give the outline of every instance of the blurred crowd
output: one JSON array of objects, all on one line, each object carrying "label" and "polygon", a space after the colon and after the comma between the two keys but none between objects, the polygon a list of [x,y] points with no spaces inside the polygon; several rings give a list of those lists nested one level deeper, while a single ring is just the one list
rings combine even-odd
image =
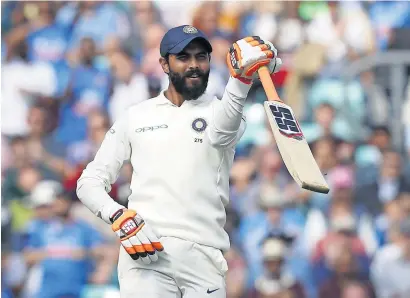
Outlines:
[{"label": "blurred crowd", "polygon": [[[295,184],[284,166],[264,115],[263,102],[266,98],[260,84],[255,83],[250,92],[245,109],[248,128],[237,148],[231,175],[231,202],[227,209],[226,228],[233,244],[226,254],[229,267],[227,278],[228,298],[375,298],[410,298],[410,108],[410,66],[403,65],[402,79],[405,83],[399,110],[392,109],[392,89],[389,64],[385,64],[357,73],[346,82],[342,76],[346,67],[370,55],[399,50],[410,56],[410,1],[333,2],[329,1],[181,1],[141,1],[21,2],[1,1],[1,38],[2,70],[1,85],[2,170],[1,215],[2,297],[81,298],[119,297],[116,270],[119,244],[110,228],[81,204],[75,194],[76,182],[84,167],[93,157],[110,126],[127,107],[155,96],[168,85],[158,61],[160,39],[170,27],[191,23],[208,35],[213,46],[211,72],[207,92],[221,98],[229,75],[225,62],[226,52],[232,42],[249,35],[258,35],[273,42],[285,64],[274,80],[282,98],[294,109],[314,155],[331,188],[331,192],[325,195],[302,190]],[[132,172],[130,164],[126,163],[110,193],[113,198],[126,206]]]}]

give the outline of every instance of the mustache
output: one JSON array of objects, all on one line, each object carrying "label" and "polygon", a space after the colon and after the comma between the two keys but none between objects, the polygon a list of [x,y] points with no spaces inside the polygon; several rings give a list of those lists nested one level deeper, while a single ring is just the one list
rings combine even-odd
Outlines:
[{"label": "mustache", "polygon": [[199,69],[194,69],[196,70],[191,70],[186,72],[184,75],[184,77],[189,77],[193,75],[204,76],[205,74],[204,72]]}]

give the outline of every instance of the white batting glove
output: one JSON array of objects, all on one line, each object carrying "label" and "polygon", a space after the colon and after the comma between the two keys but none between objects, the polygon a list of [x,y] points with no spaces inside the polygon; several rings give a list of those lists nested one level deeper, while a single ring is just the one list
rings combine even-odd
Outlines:
[{"label": "white batting glove", "polygon": [[281,59],[277,57],[277,49],[268,41],[264,41],[258,36],[254,36],[250,37],[247,37],[236,42],[232,45],[227,55],[227,63],[231,76],[238,79],[247,84],[251,84],[255,80],[259,78],[257,70],[263,66],[267,66],[271,74],[279,71],[282,64]]},{"label": "white batting glove", "polygon": [[110,218],[113,230],[120,239],[121,243],[124,248],[132,258],[132,259],[140,261],[145,264],[149,264],[158,260],[158,252],[164,251],[164,248],[155,234],[147,225],[140,215],[138,215],[135,211],[123,208],[116,211]]}]

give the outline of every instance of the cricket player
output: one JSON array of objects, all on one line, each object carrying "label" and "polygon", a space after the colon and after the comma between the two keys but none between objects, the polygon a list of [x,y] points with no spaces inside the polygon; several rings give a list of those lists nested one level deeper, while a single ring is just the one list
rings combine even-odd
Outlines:
[{"label": "cricket player", "polygon": [[[253,82],[258,79],[257,70],[262,66],[267,66],[272,74],[278,70],[282,62],[272,44],[257,37],[247,37],[236,42],[227,52],[227,63],[231,76],[221,100],[205,94],[209,75],[212,47],[206,36],[193,26],[185,25],[170,29],[163,38],[160,45],[160,65],[169,78],[169,86],[156,97],[134,105],[111,127],[93,161],[88,164],[78,181],[77,194],[80,200],[94,213],[110,225],[121,241],[118,269],[121,297],[175,298],[226,297],[225,277],[228,267],[223,255],[230,247],[229,238],[224,230],[225,218],[225,207],[229,200],[229,176],[234,157],[235,147],[244,132],[246,124],[243,115],[243,106]],[[125,160],[131,160],[133,172],[128,208],[122,207],[107,195]]]}]

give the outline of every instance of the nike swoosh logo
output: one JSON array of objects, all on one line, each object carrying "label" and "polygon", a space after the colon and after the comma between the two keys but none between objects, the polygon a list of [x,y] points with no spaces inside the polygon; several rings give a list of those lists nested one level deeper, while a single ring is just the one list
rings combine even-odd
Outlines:
[{"label": "nike swoosh logo", "polygon": [[208,289],[207,292],[207,294],[210,294],[220,289],[218,288],[213,290]]}]

